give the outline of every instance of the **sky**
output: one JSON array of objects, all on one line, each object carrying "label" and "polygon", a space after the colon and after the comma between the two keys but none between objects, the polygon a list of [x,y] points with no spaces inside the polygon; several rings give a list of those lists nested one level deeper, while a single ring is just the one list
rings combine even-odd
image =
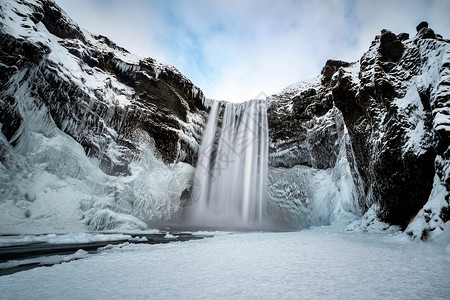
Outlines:
[{"label": "sky", "polygon": [[292,83],[318,76],[327,59],[337,59],[356,62],[368,49],[373,39],[383,29],[388,29],[395,33],[408,32],[411,38],[416,33],[415,26],[425,19],[433,30],[450,39],[450,0],[315,0],[170,0],[55,0],[69,16],[83,28],[93,33],[104,35],[131,52],[143,57],[151,57],[174,66],[195,84],[200,87],[208,98],[238,102],[256,98],[262,93],[268,95],[275,94]]}]

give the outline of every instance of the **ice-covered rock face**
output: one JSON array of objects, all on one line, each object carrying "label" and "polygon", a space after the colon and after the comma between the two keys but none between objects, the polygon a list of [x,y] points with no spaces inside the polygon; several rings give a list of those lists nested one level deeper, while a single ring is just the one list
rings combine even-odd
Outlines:
[{"label": "ice-covered rock face", "polygon": [[[448,128],[449,66],[450,44],[447,40],[424,38],[419,31],[418,35],[411,39],[402,41],[404,51],[401,58],[395,62],[385,58],[380,51],[383,41],[377,38],[361,60],[360,84],[356,85],[345,79],[345,75],[340,73],[336,77],[336,84],[332,91],[336,105],[342,111],[352,139],[360,173],[365,183],[365,191],[372,201],[380,204],[380,218],[392,224],[406,225],[433,195],[438,195],[432,190],[439,189],[439,184],[434,183],[434,173],[438,174],[441,184],[446,185],[447,192],[442,202],[448,207],[448,174],[444,170],[448,164]],[[426,235],[426,231],[415,235]]]},{"label": "ice-covered rock face", "polygon": [[[150,133],[154,141],[155,149],[167,164],[178,159],[194,165],[202,126],[204,120],[203,93],[173,67],[158,62],[150,58],[146,59],[135,56],[102,36],[96,36],[82,30],[58,7],[51,1],[36,1],[23,2],[7,1],[2,7],[1,49],[3,53],[1,69],[2,101],[10,105],[2,105],[3,112],[3,133],[10,140],[20,125],[21,112],[16,95],[18,85],[30,84],[27,92],[39,102],[47,107],[57,126],[76,140],[92,155],[100,159],[105,172],[113,174],[117,171],[125,173],[127,168],[113,163],[105,148],[109,140],[114,140],[124,148],[123,159],[130,152],[136,153],[133,135],[136,128]],[[102,136],[103,142],[99,142],[98,136]]]},{"label": "ice-covered rock face", "polygon": [[[353,197],[358,198],[359,207],[363,213],[374,203],[378,210],[378,217],[383,221],[405,227],[415,218],[406,232],[416,237],[426,238],[428,232],[436,233],[443,230],[445,222],[449,222],[449,127],[450,43],[434,34],[427,24],[422,24],[413,38],[403,33],[397,36],[388,30],[383,30],[381,36],[377,36],[359,62],[351,64],[339,61],[328,61],[320,77],[293,85],[271,98],[271,105],[269,109],[270,146],[269,195],[275,208],[284,219],[295,220],[303,227],[323,220],[328,221],[333,214],[323,215],[312,213],[314,204],[315,194],[319,195],[323,206],[336,204],[328,194],[336,194],[340,191],[338,181],[317,174],[339,170],[352,177],[345,185]],[[344,135],[350,141],[343,151]],[[343,153],[346,153],[345,164],[342,168]],[[351,196],[340,198],[347,201]],[[331,114],[336,109],[340,114]],[[337,167],[338,160],[342,165]]]},{"label": "ice-covered rock face", "polygon": [[[142,228],[142,221],[151,222],[171,220],[180,217],[180,198],[184,190],[189,188],[197,155],[205,113],[203,93],[173,67],[153,60],[138,57],[118,46],[105,37],[93,35],[79,28],[53,1],[41,0],[20,1],[10,0],[0,3],[0,178],[1,231],[8,232],[20,231],[27,227],[29,231],[80,230],[86,226],[91,229],[112,229],[112,224],[120,224],[120,227]],[[123,214],[131,215],[140,219],[126,218]]]},{"label": "ice-covered rock face", "polygon": [[[270,106],[268,114],[270,131],[268,196],[269,206],[269,213],[275,221],[286,227],[297,229],[323,225],[342,219],[357,218],[361,213],[360,207],[364,208],[364,200],[360,177],[356,169],[351,143],[341,113],[333,104],[330,92],[322,85],[323,77],[315,79],[290,86],[278,95],[272,96],[270,100]],[[349,68],[358,68],[357,64]],[[325,73],[330,71],[325,67]],[[334,60],[329,63],[334,64]]]}]

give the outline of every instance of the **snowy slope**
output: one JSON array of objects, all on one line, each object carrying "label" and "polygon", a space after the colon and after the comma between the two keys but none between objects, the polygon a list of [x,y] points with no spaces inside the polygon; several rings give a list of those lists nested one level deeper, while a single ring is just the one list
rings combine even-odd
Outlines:
[{"label": "snowy slope", "polygon": [[0,63],[0,233],[26,233],[102,230],[146,229],[148,223],[179,218],[181,211],[181,194],[189,188],[204,119],[202,92],[174,68],[151,59],[137,57],[102,36],[96,36],[80,29],[53,1],[41,0],[20,1],[8,0],[0,4],[0,47],[2,51]]}]

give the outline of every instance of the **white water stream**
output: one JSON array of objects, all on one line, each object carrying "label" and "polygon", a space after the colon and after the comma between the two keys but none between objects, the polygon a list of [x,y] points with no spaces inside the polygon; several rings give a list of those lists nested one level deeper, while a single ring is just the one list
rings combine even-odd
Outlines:
[{"label": "white water stream", "polygon": [[268,126],[266,101],[253,100],[243,103],[213,102],[203,135],[194,182],[195,197],[193,206],[188,213],[188,222],[197,225],[255,228],[262,226],[266,215],[266,197],[268,158]]}]

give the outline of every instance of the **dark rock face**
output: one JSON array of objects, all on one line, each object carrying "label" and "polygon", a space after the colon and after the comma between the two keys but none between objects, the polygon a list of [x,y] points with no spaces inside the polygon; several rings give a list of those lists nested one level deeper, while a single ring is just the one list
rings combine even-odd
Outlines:
[{"label": "dark rock face", "polygon": [[401,33],[397,35],[398,40],[403,41],[409,39],[409,34],[407,33]]},{"label": "dark rock face", "polygon": [[397,36],[391,32],[387,30],[383,30],[380,39],[380,43],[379,50],[383,58],[386,60],[396,61],[401,58],[401,57],[403,53],[403,45],[401,41],[397,39]]},{"label": "dark rock face", "polygon": [[428,27],[428,22],[424,21],[422,21],[422,22],[418,24],[416,28],[417,34],[416,36],[421,39],[436,39],[437,37],[432,29]]},{"label": "dark rock face", "polygon": [[37,10],[32,15],[35,19],[32,20],[35,22],[42,22],[48,30],[51,33],[58,37],[65,39],[75,39],[83,41],[81,42],[86,42],[84,35],[81,32],[80,28],[69,19],[60,8],[54,5],[53,1],[48,1],[43,0],[41,6],[33,7]]},{"label": "dark rock face", "polygon": [[424,27],[417,33],[417,37],[423,39],[435,39],[437,38],[433,30],[429,28]]},{"label": "dark rock face", "polygon": [[[0,31],[0,53],[2,54],[0,68],[0,86],[6,90],[11,84],[8,83],[9,79],[21,69],[30,67],[36,64],[46,55],[50,52],[50,49],[46,46],[40,43],[32,44],[24,40],[18,40],[7,34]],[[12,96],[4,95],[6,96],[2,97],[3,102],[0,106],[0,114],[3,119],[1,123],[4,123],[2,131],[8,139],[11,139],[21,124],[21,116],[19,112],[17,103]]]},{"label": "dark rock face", "polygon": [[269,153],[277,154],[277,158],[273,157],[268,164],[274,167],[285,167],[289,168],[299,164],[321,169],[326,169],[334,165],[339,150],[337,145],[338,133],[343,130],[334,122],[320,121],[316,119],[325,115],[332,107],[332,102],[330,98],[323,95],[321,91],[317,92],[314,88],[311,88],[289,99],[292,106],[288,111],[283,105],[283,100],[276,97],[269,108],[268,113],[271,142],[269,149]]}]

